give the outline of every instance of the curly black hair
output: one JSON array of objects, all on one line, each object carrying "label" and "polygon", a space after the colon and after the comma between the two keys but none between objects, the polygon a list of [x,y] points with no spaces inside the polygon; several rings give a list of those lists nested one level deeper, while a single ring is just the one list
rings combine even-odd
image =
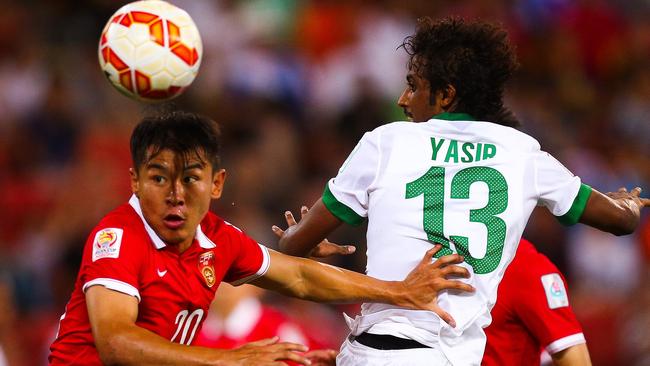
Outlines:
[{"label": "curly black hair", "polygon": [[172,111],[157,115],[147,116],[137,125],[132,134],[130,144],[133,163],[136,170],[162,150],[168,149],[187,158],[192,155],[200,159],[202,152],[213,168],[213,172],[217,171],[220,165],[220,128],[216,122],[206,117],[192,113],[180,111]]},{"label": "curly black hair", "polygon": [[514,49],[509,42],[506,30],[496,25],[479,21],[466,23],[462,18],[449,17],[436,21],[425,17],[419,19],[415,34],[405,38],[401,46],[409,55],[408,68],[429,82],[433,97],[435,90],[444,92],[447,85],[451,85],[456,89],[455,106],[452,112],[466,113],[478,120],[488,121],[511,127],[519,127],[519,122],[509,109],[503,106],[503,97],[505,84],[517,69],[518,65]]}]

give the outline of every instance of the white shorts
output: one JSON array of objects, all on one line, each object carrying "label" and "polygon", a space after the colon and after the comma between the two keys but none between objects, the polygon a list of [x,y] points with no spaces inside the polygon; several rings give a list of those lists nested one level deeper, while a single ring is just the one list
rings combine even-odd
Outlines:
[{"label": "white shorts", "polygon": [[440,350],[435,348],[420,348],[396,350],[380,350],[363,345],[357,342],[351,342],[347,338],[342,345],[336,360],[336,366],[378,366],[382,365],[399,366],[446,366],[451,364]]}]

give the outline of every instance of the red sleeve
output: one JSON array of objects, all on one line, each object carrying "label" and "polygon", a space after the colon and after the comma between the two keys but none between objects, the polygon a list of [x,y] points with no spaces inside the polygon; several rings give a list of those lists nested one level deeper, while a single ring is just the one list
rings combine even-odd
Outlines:
[{"label": "red sleeve", "polygon": [[525,269],[517,271],[517,277],[522,285],[518,287],[518,299],[515,303],[514,310],[530,332],[547,351],[552,354],[565,349],[571,346],[585,342],[581,327],[576,318],[569,304],[565,280],[558,269],[545,257],[538,253],[522,257],[521,267]]},{"label": "red sleeve", "polygon": [[224,281],[228,282],[235,286],[249,282],[265,274],[268,269],[270,263],[268,249],[249,237],[238,228],[224,221],[220,225],[228,237],[228,241],[230,245],[230,251],[232,260],[231,264],[224,277]]},{"label": "red sleeve", "polygon": [[102,285],[108,288],[136,297],[140,300],[139,287],[139,276],[141,261],[145,253],[142,253],[142,242],[147,243],[134,229],[127,226],[109,222],[100,224],[88,237],[84,251],[80,273],[80,277],[84,292],[89,287],[95,285]]}]

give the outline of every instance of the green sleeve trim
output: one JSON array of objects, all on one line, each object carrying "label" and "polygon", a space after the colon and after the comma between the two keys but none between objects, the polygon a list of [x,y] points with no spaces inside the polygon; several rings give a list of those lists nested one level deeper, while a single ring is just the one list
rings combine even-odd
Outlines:
[{"label": "green sleeve trim", "polygon": [[364,218],[360,216],[353,210],[347,206],[337,200],[330,190],[328,184],[326,184],[322,199],[327,209],[335,216],[342,221],[350,225],[355,226],[359,226],[363,222]]},{"label": "green sleeve trim", "polygon": [[568,226],[576,224],[579,220],[583,213],[592,190],[592,188],[585,184],[581,184],[579,191],[571,207],[567,213],[557,218],[563,224]]}]

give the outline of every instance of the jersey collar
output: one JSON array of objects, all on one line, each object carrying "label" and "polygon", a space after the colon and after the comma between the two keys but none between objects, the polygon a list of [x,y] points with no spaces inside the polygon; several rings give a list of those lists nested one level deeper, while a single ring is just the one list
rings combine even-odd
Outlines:
[{"label": "jersey collar", "polygon": [[[143,216],[139,200],[135,195],[132,195],[129,201],[129,204],[135,211],[141,219],[144,225],[145,229],[153,243],[156,249],[161,249],[167,246],[164,242],[151,227]],[[206,249],[211,249],[217,246],[203,233],[200,225],[198,225],[196,232],[195,237],[199,244],[201,248]]]},{"label": "jersey collar", "polygon": [[475,121],[475,119],[470,115],[466,113],[443,112],[432,117],[432,119],[436,119],[452,121]]}]

